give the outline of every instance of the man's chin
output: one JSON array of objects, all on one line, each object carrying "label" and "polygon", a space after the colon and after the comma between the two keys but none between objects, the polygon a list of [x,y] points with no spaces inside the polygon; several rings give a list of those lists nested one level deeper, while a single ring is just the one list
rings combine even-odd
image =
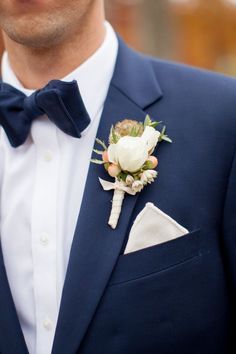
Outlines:
[{"label": "man's chin", "polygon": [[3,31],[4,31],[6,36],[8,37],[13,41],[22,45],[33,48],[48,48],[58,44],[63,38],[63,33],[66,32],[54,24],[51,20],[50,23],[39,23],[42,21],[32,21],[32,19],[28,21],[22,19],[17,21],[10,21],[6,24],[2,26]]}]

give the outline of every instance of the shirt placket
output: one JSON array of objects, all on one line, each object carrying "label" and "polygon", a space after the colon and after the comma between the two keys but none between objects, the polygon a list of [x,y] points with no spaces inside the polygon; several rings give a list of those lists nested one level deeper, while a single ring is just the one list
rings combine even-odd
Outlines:
[{"label": "shirt placket", "polygon": [[35,144],[36,152],[36,160],[35,185],[32,202],[32,251],[34,275],[34,288],[36,319],[36,354],[49,354],[51,351],[55,330],[58,312],[57,293],[57,205],[59,177],[59,164],[60,162],[59,149],[55,125],[46,118],[40,120],[33,123],[32,128],[32,137]]}]

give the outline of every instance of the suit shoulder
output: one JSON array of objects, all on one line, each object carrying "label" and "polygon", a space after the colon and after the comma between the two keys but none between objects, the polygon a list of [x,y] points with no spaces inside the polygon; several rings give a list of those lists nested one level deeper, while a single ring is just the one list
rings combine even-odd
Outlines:
[{"label": "suit shoulder", "polygon": [[[236,91],[236,79],[232,77],[219,73],[214,72],[212,71],[174,62],[162,60],[152,57],[144,56],[145,60],[147,60],[152,66],[154,70],[156,76],[160,83],[165,85],[165,82],[174,83],[177,79],[179,84],[180,83],[187,85],[188,89],[192,87],[196,89],[201,89],[201,92],[209,91],[209,88],[214,87],[214,91],[217,90],[225,92],[225,88],[229,94],[231,91],[235,99]],[[209,94],[213,90],[210,90]]]},{"label": "suit shoulder", "polygon": [[175,111],[179,109],[183,112],[191,112],[192,119],[196,119],[211,130],[217,130],[230,139],[235,146],[236,128],[236,79],[219,73],[192,67],[187,65],[170,62],[150,57],[144,56],[143,60],[152,65],[155,77],[160,86],[164,96],[163,103],[169,107],[174,107]]},{"label": "suit shoulder", "polygon": [[174,91],[175,95],[189,98],[194,97],[199,100],[199,104],[203,104],[206,102],[210,103],[211,101],[214,105],[225,106],[229,106],[234,112],[234,116],[236,116],[236,79],[232,77],[211,71],[193,67],[183,64],[162,60],[155,58],[144,56],[145,60],[151,64],[153,68],[155,76],[164,94],[168,94]]}]

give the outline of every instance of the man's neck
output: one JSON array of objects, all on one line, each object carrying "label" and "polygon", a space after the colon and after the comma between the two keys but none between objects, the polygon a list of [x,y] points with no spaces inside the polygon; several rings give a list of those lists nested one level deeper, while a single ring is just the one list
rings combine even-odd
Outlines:
[{"label": "man's neck", "polygon": [[79,66],[84,62],[99,48],[103,41],[105,36],[105,30],[103,13],[101,16],[97,16],[95,22],[94,20],[84,26],[82,31],[75,33],[65,41],[53,47],[44,49],[30,48],[15,42],[3,33],[5,45],[11,66],[18,79],[25,88],[34,89],[41,88],[51,80],[56,79],[61,79]]}]

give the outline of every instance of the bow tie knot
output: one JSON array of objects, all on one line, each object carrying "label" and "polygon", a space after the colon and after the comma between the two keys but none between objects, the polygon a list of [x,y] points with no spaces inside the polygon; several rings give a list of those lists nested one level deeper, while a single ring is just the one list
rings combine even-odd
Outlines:
[{"label": "bow tie knot", "polygon": [[37,99],[37,97],[38,91],[33,92],[30,96],[26,96],[23,101],[23,109],[26,115],[30,120],[31,123],[35,118],[44,114],[44,111],[38,107],[36,99]]},{"label": "bow tie knot", "polygon": [[90,118],[85,107],[76,81],[69,82],[65,82],[58,80],[52,80],[44,87],[36,91],[28,97],[23,93],[10,85],[3,83],[0,84],[0,125],[2,125],[12,146],[17,147],[24,143],[29,133],[32,121],[39,116],[46,114],[52,122],[65,133],[77,138],[81,138],[81,132],[90,124]]}]

